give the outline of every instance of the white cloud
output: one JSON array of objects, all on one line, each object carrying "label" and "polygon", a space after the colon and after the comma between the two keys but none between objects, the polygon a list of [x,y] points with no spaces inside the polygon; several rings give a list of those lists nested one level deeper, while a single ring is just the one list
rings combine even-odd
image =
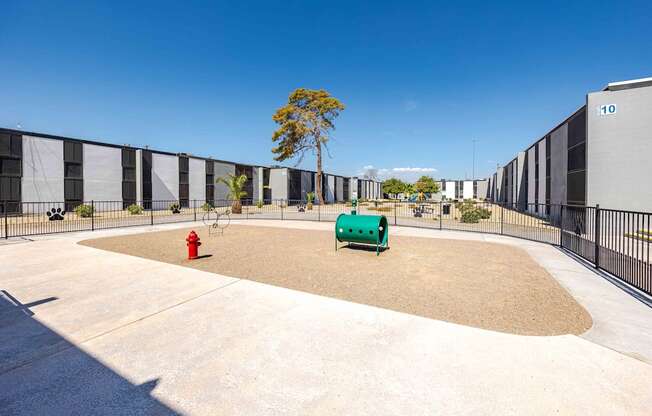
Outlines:
[{"label": "white cloud", "polygon": [[418,107],[418,102],[415,100],[405,100],[403,103],[403,107],[405,112],[410,112],[416,110]]}]

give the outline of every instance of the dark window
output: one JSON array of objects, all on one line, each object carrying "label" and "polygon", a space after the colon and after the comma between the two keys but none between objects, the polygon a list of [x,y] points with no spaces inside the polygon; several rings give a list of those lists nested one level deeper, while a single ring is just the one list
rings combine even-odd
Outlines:
[{"label": "dark window", "polygon": [[183,156],[179,156],[179,202],[182,207],[189,207],[189,185],[188,187],[189,179],[189,161],[188,157]]},{"label": "dark window", "polygon": [[586,154],[585,149],[585,142],[579,144],[572,148],[568,148],[568,171],[570,172],[578,170],[584,170],[586,166],[586,162],[585,157]]},{"label": "dark window", "polygon": [[[5,133],[0,133],[0,205],[0,212],[15,213],[21,211],[21,187],[22,165],[22,136]],[[6,208],[4,203],[6,201]]]},{"label": "dark window", "polygon": [[135,182],[136,180],[136,169],[134,168],[128,167],[124,167],[123,170],[123,181]]},{"label": "dark window", "polygon": [[586,188],[585,171],[577,171],[568,173],[567,192],[567,198],[568,204],[575,205],[585,205],[585,194]]},{"label": "dark window", "polygon": [[535,144],[535,185],[535,202],[534,200],[535,206],[535,211],[538,212],[538,207],[539,199],[538,201],[539,193],[539,173],[540,175],[539,168],[539,143]]},{"label": "dark window", "polygon": [[568,123],[568,148],[571,148],[581,143],[586,141],[586,108],[582,108]]},{"label": "dark window", "polygon": [[550,208],[551,182],[551,135],[547,135],[545,141],[546,139],[546,167],[545,196],[546,210],[546,214],[550,214]]},{"label": "dark window", "polygon": [[65,162],[64,165],[65,170],[64,175],[64,177],[69,178],[78,178],[82,179],[83,175],[82,165],[77,163]]},{"label": "dark window", "polygon": [[586,203],[586,106],[568,122],[568,150],[567,197],[568,204],[583,205]]},{"label": "dark window", "polygon": [[125,208],[137,202],[136,185],[136,149],[123,148],[122,151],[122,191],[123,207]]},{"label": "dark window", "polygon": [[151,151],[144,150],[142,153],[142,167],[141,165],[142,173],[142,189],[143,207],[146,209],[151,209],[152,205],[151,203],[152,199],[152,155]]},{"label": "dark window", "polygon": [[214,162],[210,160],[205,161],[206,181],[206,190],[205,194],[206,202],[213,204],[214,202],[214,187],[215,183],[214,170]]},{"label": "dark window", "polygon": [[21,176],[21,160],[19,159],[0,158],[0,175],[7,176]]},{"label": "dark window", "polygon": [[65,208],[69,211],[73,210],[76,206],[81,204],[83,200],[83,147],[82,143],[69,141],[64,141],[64,188]]}]

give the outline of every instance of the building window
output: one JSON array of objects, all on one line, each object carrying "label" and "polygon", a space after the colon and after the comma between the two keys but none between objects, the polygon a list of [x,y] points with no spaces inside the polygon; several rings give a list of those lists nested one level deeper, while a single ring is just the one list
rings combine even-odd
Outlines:
[{"label": "building window", "polygon": [[148,209],[152,208],[152,151],[142,150],[142,165],[141,169],[142,179],[142,188],[143,208]]},{"label": "building window", "polygon": [[122,191],[123,207],[125,208],[136,203],[137,198],[136,191],[136,150],[127,148],[122,148]]},{"label": "building window", "polygon": [[189,207],[189,161],[188,157],[183,156],[179,156],[179,203],[181,207]]},{"label": "building window", "polygon": [[539,173],[540,175],[539,168],[539,143],[536,143],[535,146],[535,167],[534,165],[535,171],[535,201],[534,199],[535,207],[535,212],[539,212],[539,205],[538,207],[539,199]]},{"label": "building window", "polygon": [[211,160],[205,160],[206,184],[206,190],[205,194],[206,202],[212,205],[214,204],[214,191],[215,187],[214,166],[214,162]]},{"label": "building window", "polygon": [[83,146],[81,142],[64,141],[64,189],[65,209],[70,212],[77,206],[83,203]]},{"label": "building window", "polygon": [[546,209],[545,212],[548,216],[550,212],[551,192],[551,137],[549,134],[545,139],[546,159],[546,163],[545,198]]},{"label": "building window", "polygon": [[0,133],[0,213],[4,214],[5,210],[9,213],[17,213],[21,211],[21,188],[22,166],[22,136],[5,133]]},{"label": "building window", "polygon": [[567,176],[567,203],[571,205],[586,205],[586,107],[583,107],[568,123],[568,162],[567,167],[568,171]]}]

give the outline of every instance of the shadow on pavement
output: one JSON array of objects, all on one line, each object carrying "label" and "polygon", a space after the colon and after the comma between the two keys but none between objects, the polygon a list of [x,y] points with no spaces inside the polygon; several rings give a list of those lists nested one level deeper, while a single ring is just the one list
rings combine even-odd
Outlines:
[{"label": "shadow on pavement", "polygon": [[134,384],[35,319],[34,314],[29,308],[44,303],[58,301],[57,297],[50,297],[23,304],[3,289],[0,293],[0,415],[108,414],[113,415],[136,414],[176,415],[180,414],[150,395],[161,379],[156,378],[140,384]]}]

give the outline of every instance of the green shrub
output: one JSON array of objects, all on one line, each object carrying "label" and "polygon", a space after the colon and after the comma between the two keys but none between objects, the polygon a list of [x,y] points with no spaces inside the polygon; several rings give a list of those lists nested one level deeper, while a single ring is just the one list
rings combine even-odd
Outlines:
[{"label": "green shrub", "polygon": [[212,204],[207,202],[206,202],[201,206],[201,210],[204,212],[208,212],[212,209],[214,208]]},{"label": "green shrub", "polygon": [[127,211],[132,215],[138,215],[142,213],[143,212],[143,208],[140,205],[136,204],[132,204],[127,207]]},{"label": "green shrub", "polygon": [[256,203],[256,207],[260,209],[263,208],[264,204],[264,201],[261,199],[259,199]]},{"label": "green shrub", "polygon": [[467,209],[462,211],[461,220],[459,220],[463,223],[478,223],[481,217],[479,211],[476,209]]},{"label": "green shrub", "polygon": [[93,215],[94,211],[93,207],[89,205],[83,204],[79,205],[74,208],[74,211],[78,216],[83,218],[90,217]]},{"label": "green shrub", "polygon": [[490,219],[491,217],[491,212],[489,209],[485,208],[477,208],[478,211],[480,216],[480,219]]}]

